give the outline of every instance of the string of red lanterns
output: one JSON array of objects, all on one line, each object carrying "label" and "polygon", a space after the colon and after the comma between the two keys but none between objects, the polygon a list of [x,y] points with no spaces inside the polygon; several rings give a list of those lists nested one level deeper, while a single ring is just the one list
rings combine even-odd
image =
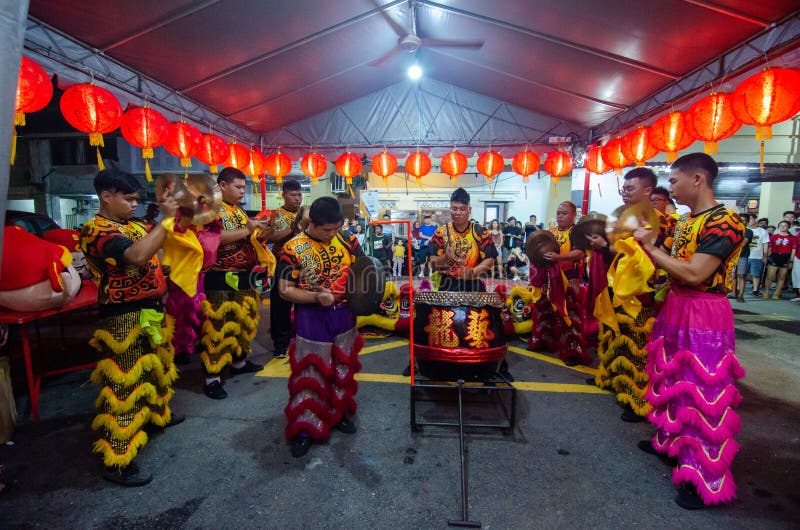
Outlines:
[{"label": "string of red lanterns", "polygon": [[[705,142],[705,152],[715,154],[718,142],[735,134],[743,124],[756,126],[756,140],[761,141],[761,164],[763,173],[764,141],[772,137],[771,126],[791,118],[800,112],[800,71],[789,68],[768,67],[742,81],[732,93],[715,92],[697,101],[685,112],[674,111],[661,116],[649,127],[641,126],[622,137],[613,138],[603,147],[590,147],[585,167],[608,165],[620,174],[622,168],[634,163],[641,165],[660,152],[665,152],[668,162],[673,162],[679,152],[697,140]],[[280,183],[291,168],[291,158],[280,153],[264,158],[258,150],[250,150],[212,134],[201,135],[196,128],[182,121],[170,125],[160,112],[147,107],[134,107],[123,113],[119,102],[111,92],[96,85],[84,83],[67,88],[59,103],[62,114],[70,125],[89,135],[90,145],[97,148],[98,168],[104,169],[100,148],[104,145],[102,136],[120,128],[123,136],[129,143],[142,149],[146,173],[150,181],[149,162],[154,148],[163,145],[170,154],[180,158],[181,167],[191,167],[192,156],[209,165],[210,172],[217,173],[217,164],[226,162],[258,179],[260,164]],[[42,67],[23,55],[21,62],[15,105],[15,125],[25,125],[25,114],[44,108],[52,98],[53,84]],[[504,159],[495,150],[479,154],[477,170],[490,181],[504,169]],[[526,149],[512,158],[512,169],[525,180],[541,166],[538,155]],[[467,158],[454,150],[441,158],[441,170],[454,181],[467,169]],[[315,184],[327,169],[327,160],[319,152],[304,156],[300,168]],[[347,151],[336,160],[337,169],[350,186],[353,177],[362,170],[359,155]],[[566,153],[549,153],[544,168],[556,179],[570,172],[572,160]],[[420,151],[410,154],[405,167],[418,181],[430,171],[430,156]],[[381,153],[373,159],[373,170],[386,180],[393,155]]]}]

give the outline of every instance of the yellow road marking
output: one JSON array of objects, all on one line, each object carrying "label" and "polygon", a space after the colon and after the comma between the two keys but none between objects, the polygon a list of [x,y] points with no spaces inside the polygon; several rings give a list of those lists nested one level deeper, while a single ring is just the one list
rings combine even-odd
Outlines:
[{"label": "yellow road marking", "polygon": [[[604,394],[608,392],[589,385],[559,383],[518,381],[513,383],[514,387],[523,391],[565,393]],[[287,379],[290,375],[290,366],[287,359],[273,359],[256,375],[261,377],[280,378]],[[409,385],[410,377],[392,374],[368,373],[360,373],[355,376],[358,381],[383,383],[404,384]]]},{"label": "yellow road marking", "polygon": [[408,340],[399,340],[395,341],[384,343],[373,346],[363,347],[359,355],[365,355],[370,353],[382,351],[398,347],[405,346],[409,344]]},{"label": "yellow road marking", "polygon": [[577,365],[579,366],[570,367],[564,364],[564,362],[559,359],[538,353],[529,351],[515,346],[508,346],[508,350],[521,355],[560,366],[572,370],[591,375],[597,375],[597,370],[593,368]]}]

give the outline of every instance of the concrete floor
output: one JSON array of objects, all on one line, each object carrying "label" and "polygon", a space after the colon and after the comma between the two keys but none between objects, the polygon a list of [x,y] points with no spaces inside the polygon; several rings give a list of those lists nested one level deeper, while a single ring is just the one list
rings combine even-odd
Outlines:
[{"label": "concrete floor", "polygon": [[[187,414],[186,422],[153,437],[138,458],[141,466],[155,473],[153,482],[144,488],[124,489],[99,479],[100,462],[90,453],[92,406],[97,391],[85,371],[46,380],[41,399],[42,422],[35,424],[23,417],[11,444],[0,446],[0,462],[7,468],[0,479],[11,485],[0,497],[0,527],[13,528],[445,528],[447,519],[460,516],[459,492],[458,435],[455,429],[427,427],[419,434],[409,429],[409,386],[405,382],[360,382],[358,432],[349,436],[335,432],[327,444],[316,446],[302,459],[292,459],[283,439],[283,409],[287,397],[284,360],[271,361],[265,376],[238,376],[227,382],[228,400],[211,401],[200,393],[200,368],[196,358],[177,382],[173,407]],[[800,303],[748,299],[743,305],[735,303],[739,357],[749,374],[742,382],[740,453],[732,465],[740,496],[732,505],[687,513],[675,504],[669,468],[636,448],[636,442],[651,435],[649,424],[623,424],[611,394],[587,392],[586,373],[565,367],[545,353],[544,360],[513,352],[507,357],[518,382],[559,383],[567,386],[526,385],[567,391],[519,391],[518,427],[508,437],[497,431],[470,431],[467,438],[471,517],[489,528],[797,528],[800,517],[800,356],[798,350]],[[391,374],[394,381],[407,363],[408,348],[392,337],[368,342],[366,346],[396,345],[361,355],[365,374]],[[67,354],[73,362],[81,359],[89,332],[85,316],[67,323],[64,341],[46,339],[59,334],[55,325],[42,326],[43,350]],[[266,342],[258,338],[256,361],[267,362]],[[22,409],[27,404],[23,394],[17,402]],[[15,379],[23,372],[16,362]],[[472,408],[471,417],[484,413]]]}]

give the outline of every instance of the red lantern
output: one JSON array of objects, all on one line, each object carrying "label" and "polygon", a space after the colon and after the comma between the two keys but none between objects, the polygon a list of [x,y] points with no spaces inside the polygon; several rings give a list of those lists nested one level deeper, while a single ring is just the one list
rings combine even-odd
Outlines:
[{"label": "red lantern", "polygon": [[304,156],[301,161],[301,169],[303,173],[311,178],[313,184],[317,184],[319,179],[327,170],[327,161],[324,155],[317,153],[311,153]]},{"label": "red lantern", "polygon": [[643,126],[639,126],[624,136],[622,147],[623,152],[627,158],[635,162],[636,166],[640,167],[644,166],[646,161],[657,155],[659,151],[650,144],[649,137],[649,129]]},{"label": "red lantern", "polygon": [[153,181],[148,159],[153,158],[153,149],[163,144],[168,134],[169,124],[165,117],[148,106],[131,108],[123,115],[120,125],[120,129],[124,138],[131,144],[142,149],[142,156],[145,160],[145,172],[148,183]]},{"label": "red lantern", "polygon": [[523,182],[527,184],[529,176],[539,170],[541,163],[539,156],[535,153],[528,150],[515,154],[512,160],[512,168],[514,172],[522,176]]},{"label": "red lantern", "polygon": [[224,164],[227,167],[233,167],[242,171],[246,171],[248,169],[250,162],[250,157],[249,150],[245,147],[233,141],[228,146],[228,154]]},{"label": "red lantern", "polygon": [[105,169],[98,147],[104,146],[102,135],[113,131],[119,127],[123,112],[121,106],[116,98],[110,91],[93,84],[78,84],[67,88],[61,97],[59,104],[62,114],[68,123],[78,130],[89,134],[89,142],[91,146],[97,147],[98,166],[101,171]]},{"label": "red lantern", "polygon": [[15,111],[16,109],[14,125],[25,126],[25,113],[35,112],[45,107],[51,100],[53,93],[53,87],[50,79],[45,71],[40,65],[26,57],[22,56],[16,94]]},{"label": "red lantern", "polygon": [[259,149],[254,146],[249,152],[249,161],[245,172],[252,177],[257,182],[260,180],[265,170],[265,158]]},{"label": "red lantern", "polygon": [[454,150],[451,152],[443,156],[441,160],[441,171],[449,176],[453,183],[457,182],[457,177],[466,171],[468,163],[466,156]]},{"label": "red lantern", "polygon": [[591,173],[600,174],[606,173],[612,169],[602,158],[602,148],[596,144],[593,144],[588,147],[584,163],[585,169]]},{"label": "red lantern", "polygon": [[737,87],[733,95],[733,110],[736,117],[745,124],[756,126],[756,140],[770,139],[772,135],[771,125],[791,118],[800,111],[800,71],[794,69],[776,68],[767,68],[761,72],[748,78]]},{"label": "red lantern", "polygon": [[352,177],[360,173],[362,168],[361,160],[359,156],[351,152],[347,152],[339,156],[336,161],[336,169],[339,174],[345,177],[345,180],[348,186],[352,184]]},{"label": "red lantern", "polygon": [[181,167],[191,167],[191,157],[195,155],[200,148],[200,140],[202,135],[198,129],[192,125],[185,122],[176,122],[170,124],[168,130],[167,137],[164,143],[165,149],[172,155],[180,158],[180,163]]},{"label": "red lantern", "polygon": [[499,174],[504,168],[505,164],[502,156],[497,151],[489,151],[479,155],[476,166],[478,171],[485,176],[486,176],[490,185],[495,176]]},{"label": "red lantern", "polygon": [[396,157],[390,153],[385,151],[375,156],[372,160],[372,171],[383,179],[384,183],[388,185],[388,177],[396,172],[398,167],[398,162]]},{"label": "red lantern", "polygon": [[625,155],[622,148],[623,140],[621,137],[616,137],[605,144],[601,149],[601,157],[606,164],[615,170],[615,174],[620,175],[622,174],[622,168],[628,166],[631,162]]},{"label": "red lantern", "polygon": [[760,140],[761,162],[761,173],[764,173],[764,140],[772,138],[772,125],[791,118],[800,111],[800,71],[792,69],[776,68],[768,68],[747,79],[736,88],[733,95],[733,111],[737,118],[746,124],[756,126],[756,140]]},{"label": "red lantern", "polygon": [[228,149],[227,142],[219,136],[209,133],[202,136],[200,140],[200,146],[196,154],[197,159],[209,166],[209,172],[215,175],[218,171],[218,164],[222,163],[228,156]]},{"label": "red lantern", "polygon": [[696,139],[704,141],[704,153],[711,155],[718,151],[717,143],[721,140],[730,137],[738,131],[742,124],[733,112],[733,99],[731,95],[726,93],[712,93],[712,94],[694,103],[687,112],[688,119],[692,122],[692,129]]},{"label": "red lantern", "polygon": [[545,171],[553,177],[553,182],[557,183],[560,177],[567,175],[573,170],[573,162],[571,157],[568,153],[560,152],[552,152],[547,154],[547,157],[544,164]]},{"label": "red lantern", "polygon": [[666,152],[667,163],[673,163],[677,158],[677,152],[690,146],[694,141],[694,137],[690,134],[686,123],[687,121],[684,113],[676,111],[665,115],[654,122],[650,127],[650,142],[656,149]]},{"label": "red lantern", "polygon": [[266,157],[265,164],[265,168],[268,173],[275,178],[277,184],[282,184],[283,177],[290,173],[292,167],[292,163],[289,157],[279,151]]},{"label": "red lantern", "polygon": [[[35,112],[42,109],[50,102],[53,92],[52,84],[44,69],[40,65],[22,55],[16,94],[14,126],[25,126],[25,113]],[[14,164],[16,148],[16,128],[13,128],[10,164]]]},{"label": "red lantern", "polygon": [[416,178],[417,183],[421,183],[421,178],[429,173],[432,166],[430,158],[428,154],[423,152],[417,151],[408,156],[405,164],[406,172]]}]

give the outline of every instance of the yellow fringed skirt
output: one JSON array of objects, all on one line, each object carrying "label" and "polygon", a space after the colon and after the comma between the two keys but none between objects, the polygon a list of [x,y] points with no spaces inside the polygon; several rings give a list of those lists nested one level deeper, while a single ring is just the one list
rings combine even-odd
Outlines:
[{"label": "yellow fringed skirt", "polygon": [[598,353],[600,361],[595,381],[600,388],[611,389],[617,394],[617,401],[632,408],[637,415],[646,417],[652,407],[643,399],[649,379],[645,371],[647,356],[645,348],[654,324],[654,308],[644,305],[636,318],[632,318],[620,308],[616,308],[616,316],[620,332],[600,323]]},{"label": "yellow fringed skirt", "polygon": [[91,380],[103,387],[95,403],[98,413],[92,424],[92,428],[99,432],[100,437],[94,444],[93,450],[102,455],[104,464],[109,467],[125,467],[136,457],[138,450],[147,443],[147,434],[142,430],[147,423],[163,426],[171,420],[169,401],[173,394],[172,383],[177,377],[177,371],[173,361],[172,336],[174,329],[174,320],[169,316],[161,322],[161,344],[152,344],[150,335],[140,326],[140,311],[103,318],[89,343],[104,355],[91,375]]},{"label": "yellow fringed skirt", "polygon": [[251,351],[251,342],[256,334],[259,321],[259,307],[260,297],[255,291],[210,290],[206,291],[206,300],[200,304],[205,319],[201,327],[200,354],[205,372],[210,375],[217,375],[230,363],[245,359]]}]

